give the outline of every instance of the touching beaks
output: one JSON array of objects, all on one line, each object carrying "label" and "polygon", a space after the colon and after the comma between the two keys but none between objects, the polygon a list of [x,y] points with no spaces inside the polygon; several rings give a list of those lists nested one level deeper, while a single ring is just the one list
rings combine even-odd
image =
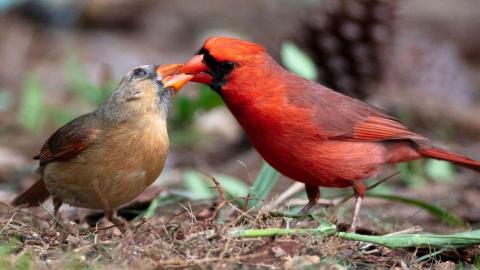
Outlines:
[{"label": "touching beaks", "polygon": [[161,80],[166,77],[169,76],[174,75],[181,66],[182,68],[182,64],[168,64],[166,65],[161,65],[156,68],[156,73],[159,78],[159,80]]},{"label": "touching beaks", "polygon": [[204,56],[200,54],[201,55],[195,55],[181,67],[177,70],[176,74],[182,73],[194,75],[191,81],[195,82],[210,84],[212,80],[212,75],[207,73],[208,69],[209,70],[208,66],[204,63]]},{"label": "touching beaks", "polygon": [[203,72],[208,70],[208,68],[203,61],[204,56],[201,53],[200,55],[196,55],[194,56],[181,67],[177,70],[177,73],[181,73],[194,74]]},{"label": "touching beaks", "polygon": [[161,65],[156,68],[157,79],[162,82],[165,88],[173,88],[176,93],[186,84],[193,78],[193,75],[183,74],[176,74],[179,68],[183,66],[182,64],[169,64],[167,65]]},{"label": "touching beaks", "polygon": [[177,92],[194,77],[193,75],[183,74],[175,74],[177,75],[168,76],[162,79],[163,84],[165,88],[172,88]]}]

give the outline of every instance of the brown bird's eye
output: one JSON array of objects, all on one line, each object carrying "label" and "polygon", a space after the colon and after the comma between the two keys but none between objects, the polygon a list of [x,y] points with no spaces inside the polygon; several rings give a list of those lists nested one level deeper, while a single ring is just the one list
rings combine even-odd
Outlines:
[{"label": "brown bird's eye", "polygon": [[234,66],[235,66],[234,63],[230,62],[226,61],[228,62],[222,62],[220,67],[222,72],[227,73],[228,73],[233,70]]},{"label": "brown bird's eye", "polygon": [[135,78],[139,78],[143,77],[147,75],[147,73],[144,69],[140,68],[135,68],[137,69],[134,69],[132,73],[134,75],[131,77]]}]

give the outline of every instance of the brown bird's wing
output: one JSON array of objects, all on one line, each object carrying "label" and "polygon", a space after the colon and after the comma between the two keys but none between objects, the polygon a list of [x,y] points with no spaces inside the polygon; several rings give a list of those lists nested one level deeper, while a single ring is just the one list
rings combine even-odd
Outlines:
[{"label": "brown bird's wing", "polygon": [[318,136],[324,139],[330,139],[354,141],[370,141],[401,140],[428,141],[424,137],[408,130],[403,124],[393,117],[389,116],[379,109],[371,105],[338,93],[320,85],[309,81],[301,94],[290,91],[288,96],[291,103],[301,107],[310,109],[314,108],[311,118],[318,128]]},{"label": "brown bird's wing", "polygon": [[[75,119],[59,129],[50,137],[40,150],[40,153],[33,159],[39,159],[40,163],[40,171],[48,162],[72,158],[93,143],[99,132],[97,120],[93,117],[93,113],[90,113]],[[48,189],[46,188],[44,180],[40,179],[28,189],[17,196],[10,204],[14,206],[25,205],[29,207],[37,206],[44,201],[50,196]]]},{"label": "brown bird's wing", "polygon": [[99,131],[96,118],[95,120],[91,113],[79,117],[66,124],[55,132],[40,149],[40,153],[33,158],[40,160],[40,167],[51,161],[58,160],[68,159],[73,157],[92,144],[92,143],[98,135]]}]

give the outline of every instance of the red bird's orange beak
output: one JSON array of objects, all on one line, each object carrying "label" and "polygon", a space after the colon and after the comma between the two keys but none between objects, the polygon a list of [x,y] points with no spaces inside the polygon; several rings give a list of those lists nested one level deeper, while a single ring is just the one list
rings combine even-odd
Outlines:
[{"label": "red bird's orange beak", "polygon": [[175,74],[177,75],[168,76],[162,79],[165,88],[172,88],[177,92],[194,77],[193,75],[183,74]]},{"label": "red bird's orange beak", "polygon": [[181,67],[177,70],[177,74],[182,73],[194,75],[191,81],[201,83],[210,84],[213,78],[211,74],[208,73],[209,69],[207,65],[204,62],[204,56],[202,55],[195,55]]}]

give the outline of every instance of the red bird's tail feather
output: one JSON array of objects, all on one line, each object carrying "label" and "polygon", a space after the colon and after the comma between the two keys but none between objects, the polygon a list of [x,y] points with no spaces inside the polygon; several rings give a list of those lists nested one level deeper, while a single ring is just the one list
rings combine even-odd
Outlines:
[{"label": "red bird's tail feather", "polygon": [[46,187],[44,182],[43,179],[40,179],[28,189],[16,197],[11,203],[11,205],[16,206],[23,205],[27,205],[28,207],[32,207],[39,206],[39,204],[43,202],[49,198],[50,194]]},{"label": "red bird's tail feather", "polygon": [[420,148],[419,151],[423,156],[436,159],[448,161],[456,164],[460,166],[480,172],[480,162],[469,158],[443,149],[431,147],[432,148]]}]

